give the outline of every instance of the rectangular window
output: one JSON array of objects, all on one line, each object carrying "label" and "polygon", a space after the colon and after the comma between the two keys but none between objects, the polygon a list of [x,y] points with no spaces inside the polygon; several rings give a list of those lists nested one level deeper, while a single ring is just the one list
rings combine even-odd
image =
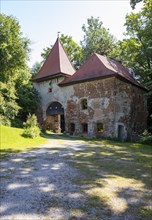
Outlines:
[{"label": "rectangular window", "polygon": [[102,122],[98,123],[97,124],[97,133],[103,133],[104,129],[103,131],[103,126]]},{"label": "rectangular window", "polygon": [[48,92],[51,93],[52,92],[52,88],[48,88]]},{"label": "rectangular window", "polygon": [[72,135],[75,131],[75,125],[76,124],[72,123],[70,125],[70,132]]},{"label": "rectangular window", "polygon": [[85,123],[83,124],[82,125],[82,132],[84,133],[88,133],[88,125],[89,124]]},{"label": "rectangular window", "polygon": [[81,105],[83,110],[88,108],[88,104],[87,99],[83,99],[81,102]]}]

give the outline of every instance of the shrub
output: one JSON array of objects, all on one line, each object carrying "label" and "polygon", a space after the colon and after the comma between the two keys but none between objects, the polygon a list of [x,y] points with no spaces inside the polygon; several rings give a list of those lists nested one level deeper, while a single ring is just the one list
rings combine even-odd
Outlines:
[{"label": "shrub", "polygon": [[23,121],[20,120],[20,118],[15,118],[15,119],[11,121],[11,126],[14,127],[19,128],[23,128]]},{"label": "shrub", "polygon": [[141,136],[140,141],[140,142],[145,144],[152,145],[152,134],[150,133],[146,130],[145,130]]},{"label": "shrub", "polygon": [[0,125],[11,126],[11,123],[9,119],[3,115],[0,114]]},{"label": "shrub", "polygon": [[29,115],[26,122],[22,124],[24,125],[24,127],[23,136],[25,137],[34,138],[40,135],[40,129],[39,129],[36,116],[34,114],[32,115],[33,116]]}]

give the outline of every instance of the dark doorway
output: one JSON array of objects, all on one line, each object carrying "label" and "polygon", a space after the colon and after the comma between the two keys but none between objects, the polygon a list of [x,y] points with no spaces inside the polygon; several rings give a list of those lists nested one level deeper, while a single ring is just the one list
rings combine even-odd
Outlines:
[{"label": "dark doorway", "polygon": [[60,120],[61,133],[63,133],[65,130],[65,122],[64,115],[61,115]]},{"label": "dark doorway", "polygon": [[124,126],[122,125],[118,125],[118,139],[123,142],[125,140],[124,131]]},{"label": "dark doorway", "polygon": [[76,124],[72,123],[70,125],[70,135],[73,135],[75,131],[75,125]]},{"label": "dark doorway", "polygon": [[46,125],[45,127],[50,130],[51,130],[56,133],[61,133],[59,132],[63,133],[65,130],[65,126],[64,113],[64,109],[62,105],[58,102],[52,102],[48,107],[46,111],[47,118],[46,119]]},{"label": "dark doorway", "polygon": [[49,115],[60,115],[64,114],[64,109],[62,105],[58,102],[52,102],[54,103],[50,103],[52,104],[48,106],[50,107],[47,108],[46,114]]}]

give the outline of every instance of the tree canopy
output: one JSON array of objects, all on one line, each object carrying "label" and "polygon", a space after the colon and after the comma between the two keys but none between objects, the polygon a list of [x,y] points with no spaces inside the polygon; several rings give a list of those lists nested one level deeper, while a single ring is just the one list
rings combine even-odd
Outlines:
[{"label": "tree canopy", "polygon": [[[130,4],[133,9],[135,8],[136,4],[144,0],[130,0]],[[145,1],[146,1],[147,0],[145,0]]]},{"label": "tree canopy", "polygon": [[84,36],[82,41],[81,42],[82,47],[85,61],[89,56],[94,53],[99,53],[99,54],[111,57],[113,56],[113,51],[115,48],[115,44],[116,40],[113,35],[109,33],[109,30],[104,27],[102,22],[97,18],[92,17],[88,19],[87,20],[87,25],[85,24],[83,24],[82,29],[84,33]]},{"label": "tree canopy", "polygon": [[[143,7],[140,12],[136,13],[130,13],[132,14],[126,16],[126,20],[125,24],[126,28],[126,34],[125,32],[126,38],[122,40],[124,41],[119,41],[119,50],[118,56],[120,60],[121,57],[121,59],[126,66],[132,68],[135,74],[139,81],[149,89],[148,98],[148,107],[149,113],[148,122],[148,126],[151,127],[151,132],[152,130],[152,116],[151,118],[152,112],[152,13],[151,15],[152,9],[152,1],[150,0],[145,0],[144,3]],[[138,2],[140,1],[135,1]]]},{"label": "tree canopy", "polygon": [[32,87],[32,85],[29,80],[30,80],[31,76],[30,70],[27,64],[27,61],[29,57],[29,51],[30,53],[29,44],[30,43],[29,39],[23,37],[21,32],[21,28],[18,22],[15,18],[11,16],[7,16],[3,14],[0,14],[0,93],[0,100],[1,104],[0,109],[0,119],[1,123],[5,124],[9,124],[17,117],[18,113],[22,111],[22,109],[27,108],[28,102],[20,104],[20,99],[22,99],[20,91],[27,86],[29,88],[27,96],[30,95],[30,91],[34,91],[34,100],[36,96],[36,93]]},{"label": "tree canopy", "polygon": [[[152,18],[151,14],[152,10],[152,0],[130,0],[131,7],[135,8],[137,3],[143,1],[143,8],[137,13],[132,13],[126,16],[125,28],[126,26],[125,38],[121,41],[116,41],[115,37],[104,27],[102,22],[98,18],[91,17],[87,19],[87,23],[82,25],[82,30],[84,33],[83,39],[80,43],[80,47],[70,36],[62,34],[60,37],[62,44],[65,49],[70,60],[76,69],[80,67],[92,53],[98,53],[102,55],[117,59],[122,60],[123,64],[129,68],[132,68],[136,76],[150,91],[148,94],[148,102],[149,116],[152,115],[152,36]],[[29,58],[30,48],[30,40],[24,37],[23,37],[19,23],[16,18],[2,14],[0,14],[0,93],[1,91],[0,98],[1,103],[0,110],[0,118],[2,122],[4,121],[9,123],[16,118],[17,119],[25,120],[29,113],[33,114],[37,107],[39,102],[39,98],[37,93],[33,87],[30,81],[32,75],[36,74],[48,55],[52,47],[48,47],[43,50],[41,55],[44,60],[40,63],[36,63],[30,71],[27,62]],[[149,117],[149,126],[152,126],[152,118]]]},{"label": "tree canopy", "polygon": [[27,67],[27,62],[29,50],[29,39],[22,37],[21,28],[17,20],[15,19],[11,16],[7,16],[3,14],[0,14],[0,80],[5,83],[9,81],[9,80],[13,81],[17,79],[22,76],[22,71],[24,71]]}]

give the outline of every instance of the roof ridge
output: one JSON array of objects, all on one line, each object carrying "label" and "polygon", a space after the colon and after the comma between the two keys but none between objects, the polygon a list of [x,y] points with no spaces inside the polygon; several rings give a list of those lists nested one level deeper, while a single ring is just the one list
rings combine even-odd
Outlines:
[{"label": "roof ridge", "polygon": [[[74,71],[76,71],[71,61],[70,60],[68,55],[67,52],[63,46],[61,41],[59,37],[56,39],[59,41],[60,45],[65,53]],[[60,54],[59,55],[59,60],[60,58]],[[60,49],[59,52],[60,53]]]},{"label": "roof ridge", "polygon": [[[110,60],[112,59],[109,58],[104,56],[97,53],[95,53],[97,57],[107,69],[111,69],[109,70],[116,72],[114,73],[118,73],[119,72],[114,69],[109,61]],[[105,64],[106,63],[102,61],[103,58],[109,65],[110,63],[110,68]],[[101,56],[101,59],[100,58]]]},{"label": "roof ridge", "polygon": [[75,70],[71,62],[70,61],[66,52],[64,49],[64,48],[59,39],[58,37],[55,43],[51,49],[46,59],[38,72],[33,78],[33,80],[40,80],[47,79],[47,77],[52,77],[57,74],[64,74],[69,75],[69,76],[74,74]]},{"label": "roof ridge", "polygon": [[58,36],[56,42],[58,43],[58,47],[59,57],[59,68],[60,72],[62,72],[61,69],[61,61],[60,63],[61,59],[60,54],[61,53],[59,48],[59,44],[61,44]]}]

